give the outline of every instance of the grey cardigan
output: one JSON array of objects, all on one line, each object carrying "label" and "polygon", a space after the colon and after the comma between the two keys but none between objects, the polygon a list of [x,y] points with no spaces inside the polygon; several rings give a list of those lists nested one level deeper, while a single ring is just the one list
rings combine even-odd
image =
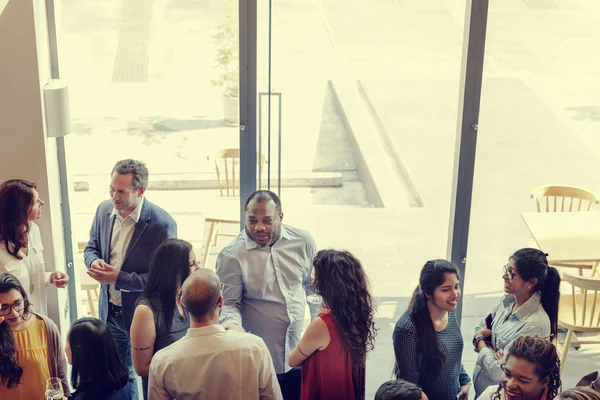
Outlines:
[{"label": "grey cardigan", "polygon": [[57,377],[61,379],[64,393],[67,397],[70,393],[70,388],[67,376],[67,364],[60,333],[56,324],[46,316],[32,312],[33,315],[45,323],[48,343],[48,351],[50,371],[51,377]]}]

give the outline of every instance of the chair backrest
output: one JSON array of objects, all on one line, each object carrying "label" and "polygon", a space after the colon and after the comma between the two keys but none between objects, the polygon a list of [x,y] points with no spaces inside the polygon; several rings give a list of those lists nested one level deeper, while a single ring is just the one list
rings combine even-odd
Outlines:
[{"label": "chair backrest", "polygon": [[598,202],[595,194],[588,190],[581,188],[570,186],[542,186],[533,190],[530,197],[536,200],[537,212],[562,212],[585,211],[590,211],[592,205]]},{"label": "chair backrest", "polygon": [[572,285],[572,296],[561,296],[561,305],[565,302],[571,302],[563,305],[567,308],[572,308],[572,312],[573,324],[583,328],[600,328],[600,297],[598,293],[600,290],[600,279],[578,276],[574,276],[567,273],[563,273],[562,280]]},{"label": "chair backrest", "polygon": [[[219,150],[215,158],[215,165],[219,190],[221,196],[236,196],[236,188],[238,188],[238,183],[236,183],[236,178],[239,182],[238,176],[236,173],[236,166],[237,164],[239,169],[240,148],[231,148],[229,149],[223,149]],[[257,162],[260,162],[260,169],[262,170],[267,162],[266,156],[257,154]],[[224,164],[225,186],[225,193],[223,190],[223,186],[221,176],[220,164]]]}]

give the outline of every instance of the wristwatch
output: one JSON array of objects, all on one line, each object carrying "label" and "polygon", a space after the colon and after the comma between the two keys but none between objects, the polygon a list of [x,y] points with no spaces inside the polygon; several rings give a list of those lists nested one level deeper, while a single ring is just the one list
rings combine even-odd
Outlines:
[{"label": "wristwatch", "polygon": [[482,335],[478,335],[473,338],[473,346],[476,346],[478,341],[483,340],[485,340],[485,337]]}]

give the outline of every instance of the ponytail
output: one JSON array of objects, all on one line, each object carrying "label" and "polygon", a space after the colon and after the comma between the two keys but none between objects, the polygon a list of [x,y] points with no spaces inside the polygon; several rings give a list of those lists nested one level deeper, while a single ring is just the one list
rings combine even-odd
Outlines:
[{"label": "ponytail", "polygon": [[[412,296],[407,312],[414,324],[417,335],[417,356],[420,361],[418,386],[422,388],[425,393],[430,392],[431,385],[436,381],[447,357],[447,348],[440,342],[429,312],[428,303],[428,296],[432,296],[436,288],[443,284],[446,278],[446,274],[453,274],[459,277],[458,269],[451,263],[445,260],[439,259],[427,262],[421,271],[419,283]],[[401,376],[396,361],[394,372],[397,379]]]},{"label": "ponytail", "polygon": [[550,320],[550,325],[551,335],[550,340],[554,340],[557,336],[558,326],[558,314],[560,295],[560,285],[561,279],[559,273],[556,268],[549,266],[547,272],[546,277],[540,290],[541,292],[541,303]]},{"label": "ponytail", "polygon": [[511,257],[515,262],[519,274],[525,281],[529,281],[535,278],[537,282],[535,286],[532,290],[533,293],[539,291],[541,295],[541,303],[550,320],[551,341],[557,336],[558,324],[558,311],[560,295],[560,276],[557,269],[548,265],[547,254],[538,249],[528,248],[517,250]]},{"label": "ponytail", "polygon": [[421,361],[419,385],[425,392],[429,392],[428,387],[437,377],[442,368],[446,358],[446,350],[443,344],[440,342],[428,309],[428,301],[427,297],[420,287],[416,287],[409,307],[408,312],[415,326],[415,329],[418,334],[417,343],[417,354],[421,354]]}]

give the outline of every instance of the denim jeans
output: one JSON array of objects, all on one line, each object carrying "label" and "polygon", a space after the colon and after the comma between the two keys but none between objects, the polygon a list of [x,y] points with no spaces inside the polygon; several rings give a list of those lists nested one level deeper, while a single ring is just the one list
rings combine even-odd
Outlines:
[{"label": "denim jeans", "polygon": [[124,320],[121,307],[114,306],[112,303],[109,303],[109,310],[107,320],[107,324],[115,340],[117,351],[121,360],[128,370],[129,374],[129,380],[131,391],[131,400],[139,400],[138,393],[137,376],[133,368],[130,336]]},{"label": "denim jeans", "polygon": [[300,367],[296,367],[283,374],[277,374],[277,378],[281,389],[284,400],[299,400],[301,393],[301,381],[302,371]]}]

